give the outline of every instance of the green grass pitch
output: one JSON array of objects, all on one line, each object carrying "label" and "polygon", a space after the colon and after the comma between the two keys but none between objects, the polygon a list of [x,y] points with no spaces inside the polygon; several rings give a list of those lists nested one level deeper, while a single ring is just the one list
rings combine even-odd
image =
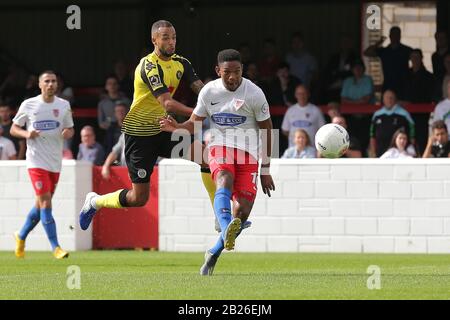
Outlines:
[{"label": "green grass pitch", "polygon": [[[283,253],[229,253],[222,255],[216,267],[214,277],[202,277],[198,274],[199,268],[203,261],[203,253],[173,253],[142,251],[90,251],[88,252],[72,252],[69,258],[61,261],[53,259],[50,252],[28,252],[25,259],[17,260],[12,252],[0,252],[0,299],[204,299],[386,299],[450,299],[450,255],[325,254]],[[381,270],[381,289],[368,290],[366,281],[370,275],[366,272],[369,265],[378,265]],[[67,289],[67,267],[73,265],[79,266],[81,271],[81,289]]]}]

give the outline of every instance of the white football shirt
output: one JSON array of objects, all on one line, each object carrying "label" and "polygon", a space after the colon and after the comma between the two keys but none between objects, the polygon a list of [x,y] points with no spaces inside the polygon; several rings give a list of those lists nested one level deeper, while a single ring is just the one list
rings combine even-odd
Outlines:
[{"label": "white football shirt", "polygon": [[310,139],[311,145],[315,145],[315,135],[319,128],[325,124],[325,120],[323,115],[320,109],[316,106],[310,103],[302,107],[298,103],[289,107],[283,119],[282,126],[282,131],[289,131],[289,148],[294,146],[293,140],[296,129],[303,129],[307,132]]},{"label": "white football shirt", "polygon": [[52,172],[60,172],[61,170],[63,147],[63,138],[61,134],[63,129],[73,127],[73,122],[71,109],[68,101],[55,96],[53,103],[47,103],[43,100],[41,95],[28,99],[22,102],[16,115],[12,121],[19,126],[26,126],[27,131],[35,130],[40,131],[40,135],[33,139],[27,139],[27,150],[26,154],[27,168],[40,168]]},{"label": "white football shirt", "polygon": [[260,143],[258,122],[266,120],[270,118],[269,106],[262,90],[248,79],[243,78],[239,87],[234,91],[227,90],[224,86],[221,77],[206,84],[201,90],[198,97],[197,105],[193,112],[197,116],[209,118],[211,126],[211,139],[208,146],[224,146],[239,149],[247,152],[252,155],[255,159],[259,159],[259,147]]}]

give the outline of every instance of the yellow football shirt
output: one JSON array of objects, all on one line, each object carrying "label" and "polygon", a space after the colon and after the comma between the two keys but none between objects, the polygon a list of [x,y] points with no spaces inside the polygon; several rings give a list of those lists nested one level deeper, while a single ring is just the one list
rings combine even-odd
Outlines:
[{"label": "yellow football shirt", "polygon": [[162,60],[153,52],[141,59],[135,70],[134,79],[134,92],[133,101],[129,111],[123,123],[122,130],[126,134],[134,136],[151,136],[160,133],[159,123],[158,119],[167,115],[167,112],[157,99],[158,95],[169,92],[172,97],[183,78],[191,84],[199,79],[194,70],[190,62],[185,58],[175,54],[167,61]]}]

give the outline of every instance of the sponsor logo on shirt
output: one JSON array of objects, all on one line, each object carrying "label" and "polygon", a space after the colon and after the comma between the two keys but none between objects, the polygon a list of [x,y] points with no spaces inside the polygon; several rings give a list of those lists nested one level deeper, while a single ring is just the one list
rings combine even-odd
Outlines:
[{"label": "sponsor logo on shirt", "polygon": [[60,126],[60,122],[59,121],[49,120],[41,120],[43,121],[38,121],[33,123],[33,127],[34,129],[44,131],[49,130],[53,130],[59,127]]},{"label": "sponsor logo on shirt", "polygon": [[216,113],[211,116],[212,121],[218,125],[227,126],[236,126],[242,124],[246,122],[247,117],[239,115],[228,113]]},{"label": "sponsor logo on shirt", "polygon": [[297,120],[292,123],[292,124],[294,127],[303,128],[309,127],[313,124],[309,121],[303,120]]}]

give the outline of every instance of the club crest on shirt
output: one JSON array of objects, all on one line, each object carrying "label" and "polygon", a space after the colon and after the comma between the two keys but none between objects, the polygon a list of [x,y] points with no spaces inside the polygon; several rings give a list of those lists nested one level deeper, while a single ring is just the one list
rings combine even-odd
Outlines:
[{"label": "club crest on shirt", "polygon": [[306,118],[309,118],[311,116],[309,115],[311,114],[307,113],[305,114]]},{"label": "club crest on shirt", "polygon": [[43,185],[42,181],[36,181],[35,183],[35,187],[37,190],[41,190],[43,186]]},{"label": "club crest on shirt", "polygon": [[59,110],[57,109],[53,109],[53,115],[56,117],[60,116],[59,115]]},{"label": "club crest on shirt", "polygon": [[162,83],[160,78],[159,75],[152,75],[149,79],[151,85],[153,89],[157,89]]},{"label": "club crest on shirt", "polygon": [[245,101],[240,99],[235,99],[234,104],[236,110],[239,110],[243,105]]}]

